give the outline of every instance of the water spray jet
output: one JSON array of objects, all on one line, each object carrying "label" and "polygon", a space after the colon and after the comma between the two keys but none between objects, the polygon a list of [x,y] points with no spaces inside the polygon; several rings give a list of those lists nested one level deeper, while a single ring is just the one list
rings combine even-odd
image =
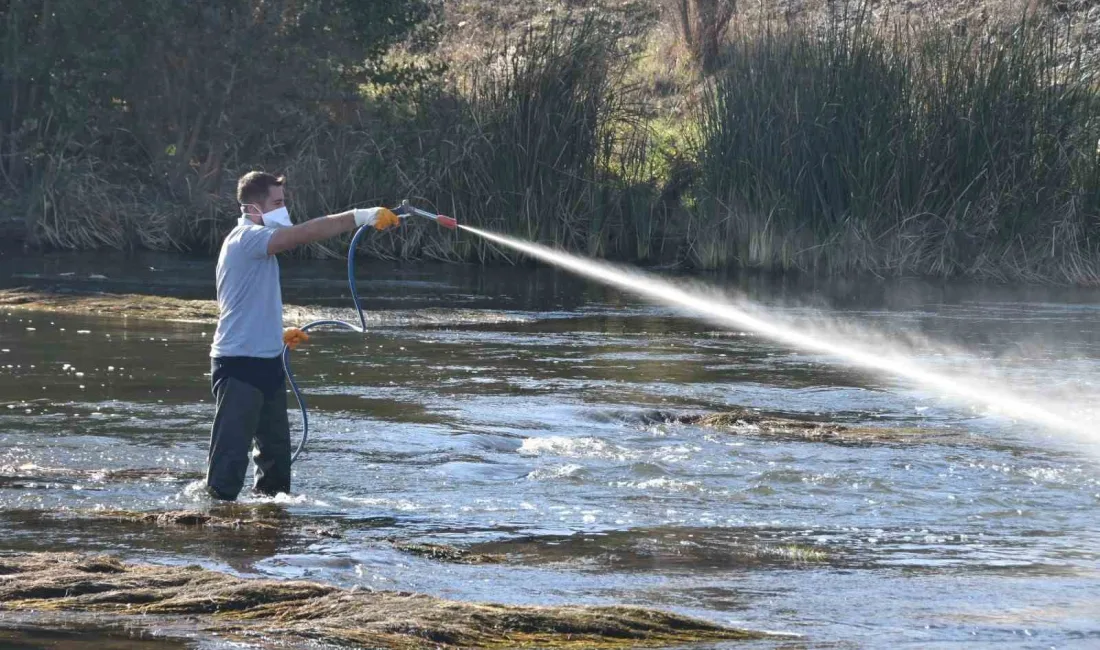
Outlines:
[{"label": "water spray jet", "polygon": [[[1094,428],[1087,422],[1072,420],[1024,400],[998,385],[985,385],[976,380],[961,381],[923,368],[910,357],[860,346],[824,333],[808,331],[780,322],[758,305],[742,300],[739,305],[732,304],[729,298],[710,288],[705,291],[687,291],[660,277],[632,268],[622,267],[460,224],[453,218],[415,208],[406,199],[397,211],[402,218],[412,215],[427,218],[445,228],[465,231],[576,274],[637,295],[653,303],[684,309],[720,327],[744,329],[796,349],[816,352],[848,362],[852,366],[906,379],[920,386],[931,389],[950,399],[980,403],[1010,417],[1050,429],[1092,437]],[[349,247],[348,262],[348,278],[354,305],[360,320],[360,326],[337,320],[319,320],[302,327],[304,331],[327,324],[362,333],[366,331],[365,317],[359,301],[354,278],[354,251],[365,226],[356,232]],[[298,402],[303,420],[303,436],[292,457],[292,462],[297,459],[308,439],[308,415],[305,402],[290,370],[289,347],[284,346],[283,356],[284,368]]]},{"label": "water spray jet", "polygon": [[1091,435],[1092,429],[1087,423],[1068,419],[1013,395],[1001,386],[983,386],[975,381],[959,381],[921,367],[910,358],[876,349],[867,349],[817,333],[809,333],[753,312],[763,312],[762,308],[745,301],[741,307],[730,303],[728,296],[687,291],[662,278],[634,269],[624,268],[468,226],[458,226],[463,230],[576,274],[635,294],[655,303],[685,309],[718,326],[741,328],[795,348],[825,354],[845,361],[857,367],[907,379],[923,387],[932,389],[951,399],[978,402],[1013,418],[1048,428],[1076,434]]}]

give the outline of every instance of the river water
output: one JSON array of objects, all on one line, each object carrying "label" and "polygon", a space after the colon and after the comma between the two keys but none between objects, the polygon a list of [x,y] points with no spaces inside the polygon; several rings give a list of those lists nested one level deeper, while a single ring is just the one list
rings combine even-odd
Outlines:
[{"label": "river water", "polygon": [[[204,466],[212,409],[207,356],[213,325],[0,310],[0,549],[100,551],[149,562],[194,563],[243,575],[306,579],[470,600],[542,604],[634,604],[662,608],[731,625],[800,635],[796,647],[1100,647],[1100,461],[1094,446],[951,403],[888,377],[873,376],[742,333],[714,327],[551,270],[362,263],[357,273],[371,328],[367,334],[319,331],[292,359],[310,408],[311,442],[295,466],[293,495],[272,499],[245,497],[236,508],[286,519],[287,529],[267,534],[118,523],[85,516],[101,509],[156,511],[211,507],[196,487]],[[959,346],[991,366],[1004,363],[1016,389],[1073,388],[1086,395],[1100,377],[1100,291],[863,280],[833,281],[740,276],[708,279],[784,312],[814,309],[890,332],[914,332]],[[0,260],[0,278],[7,284],[213,297],[213,262],[182,258],[61,255]],[[854,425],[917,428],[950,434],[896,443],[845,445],[663,422],[656,414],[715,413],[737,406]],[[353,319],[342,262],[283,262],[284,300]],[[450,565],[394,550],[392,539],[440,543],[507,556],[501,565]],[[0,615],[0,640],[19,647],[84,647],[55,630]],[[101,631],[99,647],[220,647],[215,639],[144,641]],[[332,538],[304,533],[307,527],[339,532]]]}]

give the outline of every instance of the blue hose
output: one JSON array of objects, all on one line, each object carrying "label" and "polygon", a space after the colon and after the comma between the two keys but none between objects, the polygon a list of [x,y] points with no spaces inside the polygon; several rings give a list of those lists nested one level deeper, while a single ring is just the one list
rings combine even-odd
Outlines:
[{"label": "blue hose", "polygon": [[[328,325],[335,326],[361,333],[366,332],[366,323],[357,292],[354,273],[354,265],[355,251],[360,237],[369,226],[364,225],[356,231],[350,243],[347,264],[349,285],[354,305],[359,318],[359,326],[344,321],[329,319],[314,321],[300,328],[304,333],[315,327]],[[308,438],[309,429],[307,407],[301,392],[295,380],[290,367],[290,347],[284,344],[282,358],[284,370],[297,400],[303,420],[303,432],[301,440],[291,458],[291,464],[295,461],[304,448]]]},{"label": "blue hose", "polygon": [[[336,326],[360,333],[366,332],[366,321],[358,296],[354,273],[354,264],[355,252],[359,239],[369,226],[365,224],[356,231],[350,243],[347,262],[348,280],[353,302],[360,322],[359,326],[343,321],[330,319],[314,321],[300,328],[304,333],[313,328],[326,325]],[[290,368],[290,347],[284,344],[282,358],[284,370],[298,402],[303,421],[303,431],[302,438],[291,459],[292,465],[303,450],[308,439],[309,426],[307,408],[303,397]],[[445,228],[456,229],[458,224],[454,218],[429,212],[412,206],[405,199],[399,207],[393,211],[403,218],[409,214],[430,219]]]}]

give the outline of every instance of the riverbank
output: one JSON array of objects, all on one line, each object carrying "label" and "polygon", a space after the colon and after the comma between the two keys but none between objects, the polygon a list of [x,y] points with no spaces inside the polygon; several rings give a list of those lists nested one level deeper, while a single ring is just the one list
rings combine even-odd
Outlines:
[{"label": "riverbank", "polygon": [[[283,122],[266,124],[232,103],[198,114],[185,127],[161,107],[161,88],[113,87],[91,121],[82,113],[64,140],[48,129],[8,137],[29,155],[7,173],[13,188],[0,196],[0,211],[17,218],[32,245],[43,249],[184,251],[211,257],[238,214],[232,195],[238,174],[257,165],[288,174],[296,221],[354,206],[393,205],[405,198],[474,226],[612,260],[693,270],[744,269],[796,270],[816,274],[962,278],[1100,286],[1100,165],[1098,155],[1100,96],[1094,88],[1097,10],[1088,3],[1023,3],[996,1],[973,3],[744,3],[716,38],[711,63],[699,69],[671,17],[652,2],[604,3],[527,2],[501,9],[464,1],[417,25],[439,30],[436,45],[410,48],[395,39],[387,56],[424,65],[412,76],[340,80],[341,101],[308,84],[318,70],[294,70],[302,97],[277,99]],[[374,259],[516,264],[520,259],[473,236],[418,225],[366,238],[360,254]],[[178,52],[157,52],[182,64],[168,90],[185,98],[208,96],[207,86],[239,88],[221,72],[193,70],[194,61]],[[296,252],[298,257],[339,258],[346,252],[347,237]],[[289,38],[272,49],[307,47]],[[184,34],[196,17],[179,16]]]}]

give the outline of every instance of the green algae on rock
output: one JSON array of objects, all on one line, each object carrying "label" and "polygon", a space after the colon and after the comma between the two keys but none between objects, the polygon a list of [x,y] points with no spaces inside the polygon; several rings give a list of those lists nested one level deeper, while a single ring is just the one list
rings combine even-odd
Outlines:
[{"label": "green algae on rock", "polygon": [[485,554],[473,553],[467,550],[448,545],[440,544],[405,541],[393,541],[393,547],[397,550],[414,555],[425,557],[429,559],[460,564],[493,564],[503,562],[505,556],[494,554]]},{"label": "green algae on rock", "polygon": [[855,426],[761,413],[752,409],[736,408],[729,411],[707,414],[666,414],[661,412],[645,414],[643,420],[650,423],[674,423],[712,428],[735,433],[755,434],[843,445],[892,444],[925,442],[933,440],[941,441],[960,437],[958,432],[940,429],[916,427],[887,427]]},{"label": "green algae on rock", "polygon": [[0,307],[9,310],[40,312],[54,312],[160,320],[165,321],[205,323],[216,322],[218,315],[217,302],[210,300],[187,300],[162,296],[130,294],[67,292],[37,291],[21,288],[0,290]]},{"label": "green algae on rock", "polygon": [[513,564],[590,572],[625,572],[636,573],[692,570],[702,566],[715,571],[782,570],[817,567],[824,565],[840,567],[853,565],[853,560],[842,550],[819,545],[796,530],[728,526],[714,528],[669,525],[585,533],[532,535],[473,544],[472,552],[504,555]]},{"label": "green algae on rock", "polygon": [[[10,289],[0,289],[0,309],[31,312],[79,314],[101,317],[129,318],[167,322],[212,324],[217,322],[219,311],[215,300],[185,299],[155,295],[100,292],[65,291],[39,291],[26,288]],[[304,307],[284,304],[284,323],[296,323],[306,319],[313,313]]]},{"label": "green algae on rock", "polygon": [[239,518],[227,517],[191,510],[187,510],[160,512],[137,512],[118,510],[99,510],[89,513],[96,518],[106,518],[137,523],[151,523],[159,525],[201,526],[212,527],[274,529],[278,527],[276,522],[253,518]]},{"label": "green algae on rock", "polygon": [[236,638],[263,638],[282,641],[305,640],[403,649],[536,647],[545,648],[603,648],[656,647],[725,640],[753,640],[767,637],[762,633],[725,627],[701,620],[639,607],[611,606],[516,606],[450,601],[422,594],[347,589],[312,582],[241,578],[195,566],[167,566],[125,563],[113,557],[58,553],[28,553],[0,557],[0,611],[79,611],[141,616],[146,625],[157,625],[156,617],[191,617],[202,630]]}]

